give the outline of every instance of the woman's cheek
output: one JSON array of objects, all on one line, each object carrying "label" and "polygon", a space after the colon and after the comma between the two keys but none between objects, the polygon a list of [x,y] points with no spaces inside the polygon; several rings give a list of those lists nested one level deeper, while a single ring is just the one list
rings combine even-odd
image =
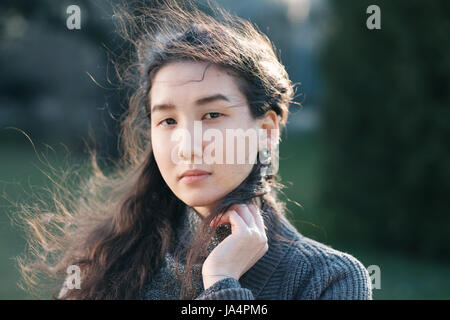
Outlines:
[{"label": "woman's cheek", "polygon": [[153,154],[158,167],[164,179],[170,185],[172,181],[167,181],[174,179],[170,175],[175,172],[173,169],[175,165],[171,158],[172,146],[166,142],[167,143],[163,143],[164,140],[159,136],[155,135],[152,140],[152,144]]},{"label": "woman's cheek", "polygon": [[233,164],[229,165],[221,165],[218,170],[216,170],[217,174],[216,177],[216,181],[225,188],[227,192],[231,191],[242,183],[251,171],[252,166],[247,164],[245,165],[238,165]]}]

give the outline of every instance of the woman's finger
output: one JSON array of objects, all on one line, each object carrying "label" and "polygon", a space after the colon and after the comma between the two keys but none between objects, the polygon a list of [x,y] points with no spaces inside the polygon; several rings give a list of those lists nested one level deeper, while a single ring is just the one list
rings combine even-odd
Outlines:
[{"label": "woman's finger", "polygon": [[232,231],[233,232],[234,231],[245,230],[247,227],[248,229],[247,225],[238,213],[234,210],[228,210],[222,217],[218,222],[217,225],[218,226],[225,223],[230,223]]},{"label": "woman's finger", "polygon": [[250,229],[257,228],[257,226],[254,218],[253,215],[246,204],[239,204],[232,206],[232,207],[241,217],[245,222]]},{"label": "woman's finger", "polygon": [[251,213],[252,213],[257,226],[260,231],[265,233],[265,226],[261,211],[258,207],[252,204],[248,205],[249,208]]}]

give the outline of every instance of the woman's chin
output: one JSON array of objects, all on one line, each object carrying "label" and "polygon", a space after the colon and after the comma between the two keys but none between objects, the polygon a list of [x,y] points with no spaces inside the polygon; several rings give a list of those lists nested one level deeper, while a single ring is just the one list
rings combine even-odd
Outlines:
[{"label": "woman's chin", "polygon": [[187,205],[191,207],[211,207],[215,204],[221,199],[217,197],[209,197],[205,196],[205,193],[201,194],[200,192],[200,194],[181,197],[181,200]]},{"label": "woman's chin", "polygon": [[187,201],[184,201],[188,206],[193,207],[210,207],[211,205],[211,203],[210,202],[206,202],[203,200],[191,200]]}]

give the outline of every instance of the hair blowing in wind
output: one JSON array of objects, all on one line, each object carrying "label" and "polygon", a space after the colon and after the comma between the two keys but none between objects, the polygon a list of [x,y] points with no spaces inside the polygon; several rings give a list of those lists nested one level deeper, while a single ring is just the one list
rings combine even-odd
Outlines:
[{"label": "hair blowing in wind", "polygon": [[[61,299],[139,299],[143,285],[157,272],[166,251],[173,245],[175,228],[187,205],[176,197],[164,181],[153,156],[150,140],[151,134],[149,104],[149,93],[154,75],[164,64],[174,61],[204,61],[224,67],[236,77],[239,87],[246,97],[253,117],[260,118],[271,109],[279,116],[281,129],[285,126],[294,96],[294,88],[284,67],[278,59],[272,42],[250,22],[232,15],[208,1],[208,14],[191,1],[159,0],[124,4],[114,7],[114,17],[118,32],[131,46],[133,52],[124,55],[114,64],[120,81],[132,90],[126,104],[127,110],[121,118],[119,135],[120,157],[106,173],[101,169],[96,154],[92,150],[88,177],[82,179],[74,191],[64,185],[65,176],[60,176],[60,183],[55,181],[50,201],[39,201],[31,205],[20,204],[20,221],[27,237],[27,253],[16,259],[22,275],[21,286],[37,297],[49,294],[56,298],[65,278],[67,266],[76,265],[81,269],[81,289],[68,291]],[[254,201],[258,197],[275,212],[275,224],[285,216],[285,206],[276,196],[281,187],[277,175],[262,176],[261,164],[257,161],[248,177],[235,189],[226,196],[209,216],[202,221],[188,252],[180,299],[193,299],[192,280],[189,270],[210,243],[214,230],[209,230],[209,223],[233,204]]]}]

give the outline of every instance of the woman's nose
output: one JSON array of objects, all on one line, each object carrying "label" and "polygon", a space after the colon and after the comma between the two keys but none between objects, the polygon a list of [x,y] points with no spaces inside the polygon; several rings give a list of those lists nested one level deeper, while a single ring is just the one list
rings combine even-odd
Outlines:
[{"label": "woman's nose", "polygon": [[181,160],[191,163],[200,164],[202,160],[203,152],[202,139],[201,132],[199,132],[193,128],[186,128],[179,144],[178,155]]}]

